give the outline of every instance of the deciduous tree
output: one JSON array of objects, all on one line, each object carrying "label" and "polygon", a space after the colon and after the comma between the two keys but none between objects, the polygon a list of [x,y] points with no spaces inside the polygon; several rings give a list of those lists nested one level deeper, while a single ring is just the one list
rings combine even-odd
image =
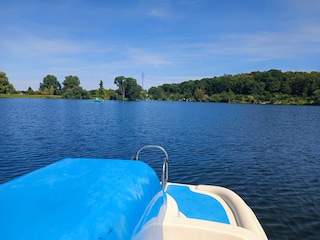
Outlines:
[{"label": "deciduous tree", "polygon": [[80,81],[78,77],[76,76],[68,75],[70,76],[66,76],[64,81],[62,83],[64,87],[62,88],[66,89],[80,86]]},{"label": "deciduous tree", "polygon": [[[44,78],[42,83],[40,83],[39,91],[43,91],[47,90],[49,92],[47,93],[51,95],[55,94],[56,95],[58,90],[61,90],[61,85],[60,83],[54,75],[48,75],[45,77]],[[53,88],[53,92],[52,90]]]},{"label": "deciduous tree", "polygon": [[10,93],[14,93],[15,91],[15,90],[12,84],[10,84],[7,75],[6,77],[6,73],[0,71],[0,93],[4,93],[5,94]]},{"label": "deciduous tree", "polygon": [[72,99],[90,99],[90,93],[82,88],[80,85],[80,80],[77,76],[73,76],[69,75],[70,76],[66,76],[64,82],[62,83],[64,86],[62,90],[63,90],[63,98]]},{"label": "deciduous tree", "polygon": [[123,101],[126,97],[129,100],[135,100],[139,99],[140,92],[142,91],[142,87],[139,85],[137,83],[136,79],[129,77],[127,78],[123,76],[119,76],[115,78],[114,82],[118,87],[120,89],[118,89],[122,96]]},{"label": "deciduous tree", "polygon": [[127,86],[126,78],[123,76],[119,76],[115,78],[114,83],[115,84],[116,84],[119,89],[121,96],[122,94],[122,99],[124,100],[126,92],[126,84]]},{"label": "deciduous tree", "polygon": [[140,92],[142,91],[142,87],[139,85],[137,83],[136,79],[130,77],[126,79],[127,85],[126,83],[126,88],[127,96],[128,100],[133,101],[139,99]]}]

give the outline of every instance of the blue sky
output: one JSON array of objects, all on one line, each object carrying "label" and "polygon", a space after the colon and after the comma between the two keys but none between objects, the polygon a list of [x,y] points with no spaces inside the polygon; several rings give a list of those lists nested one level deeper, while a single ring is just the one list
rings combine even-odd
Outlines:
[{"label": "blue sky", "polygon": [[121,75],[135,78],[142,86],[142,72],[144,72],[143,87],[146,89],[166,83],[176,83],[208,77],[277,69],[284,71],[320,71],[320,1],[316,0],[164,0],[54,0],[29,0],[2,1],[0,11],[1,36],[0,41],[0,70],[6,73],[10,81],[17,90],[26,90],[29,86],[37,90],[44,77],[49,74],[55,75],[61,83],[69,75],[75,75],[79,77],[82,87],[89,90],[98,88],[100,79],[104,82],[104,87],[115,89],[114,78]]}]

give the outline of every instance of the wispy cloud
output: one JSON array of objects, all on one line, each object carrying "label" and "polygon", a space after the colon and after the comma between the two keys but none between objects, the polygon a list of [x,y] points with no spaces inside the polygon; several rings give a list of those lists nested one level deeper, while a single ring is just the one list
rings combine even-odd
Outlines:
[{"label": "wispy cloud", "polygon": [[[252,61],[263,61],[273,59],[283,59],[296,58],[307,52],[314,52],[312,53],[320,52],[320,31],[314,28],[293,33],[282,33],[263,32],[243,34],[228,34],[220,37],[219,41],[212,43],[209,42],[201,44],[198,47],[213,54],[235,56],[242,56],[247,58]],[[317,42],[317,45],[313,44]]]},{"label": "wispy cloud", "polygon": [[[254,5],[246,3],[232,4],[228,2],[218,2],[207,0],[156,0],[108,1],[78,2],[73,0],[53,2],[35,0],[30,3],[7,1],[0,10],[0,18],[2,35],[0,39],[0,51],[2,55],[0,62],[0,70],[7,72],[14,85],[19,81],[37,80],[36,88],[46,74],[55,74],[61,82],[67,74],[78,75],[83,86],[88,89],[96,88],[96,81],[108,79],[112,88],[114,76],[123,75],[140,78],[143,70],[149,79],[154,79],[153,85],[150,81],[150,87],[163,83],[178,82],[221,73],[242,72],[251,65],[253,71],[257,68],[266,68],[271,65],[279,68],[292,65],[309,68],[316,68],[320,53],[320,35],[319,20],[320,2],[316,0],[272,0],[264,2],[255,1]],[[27,88],[29,84],[18,82],[17,89]],[[70,9],[77,13],[71,16]],[[228,8],[225,12],[218,10]]]},{"label": "wispy cloud", "polygon": [[150,16],[162,18],[168,18],[169,16],[168,14],[164,9],[160,8],[154,8],[150,10],[148,11],[150,12],[148,12]]},{"label": "wispy cloud", "polygon": [[13,53],[20,54],[30,53],[31,54],[41,54],[64,53],[72,53],[80,51],[82,48],[78,45],[80,44],[74,44],[70,42],[63,40],[42,39],[40,38],[31,37],[31,38],[24,39],[23,41],[11,41],[13,40],[2,41],[2,43],[7,49]]},{"label": "wispy cloud", "polygon": [[113,50],[113,46],[109,45],[109,46],[98,44],[92,41],[78,41],[70,39],[65,39],[45,38],[33,36],[26,36],[21,39],[4,38],[0,39],[0,43],[5,51],[13,54],[22,56],[24,54],[28,56],[38,56],[49,57],[51,56],[77,54],[77,55],[85,53],[95,54],[99,53],[100,54],[111,52]]},{"label": "wispy cloud", "polygon": [[126,51],[126,55],[133,63],[147,65],[151,65],[158,68],[165,65],[170,65],[171,63],[170,61],[166,59],[167,58],[162,55],[161,55],[158,53],[154,53],[141,49],[136,48],[128,47]]}]

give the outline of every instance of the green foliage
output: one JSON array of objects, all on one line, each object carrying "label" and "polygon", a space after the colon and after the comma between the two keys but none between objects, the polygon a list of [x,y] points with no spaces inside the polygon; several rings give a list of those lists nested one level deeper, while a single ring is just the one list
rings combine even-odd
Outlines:
[{"label": "green foliage", "polygon": [[117,98],[117,94],[115,90],[109,89],[107,90],[105,90],[106,98],[107,99],[112,100],[116,100]]},{"label": "green foliage", "polygon": [[0,94],[11,94],[16,92],[12,84],[10,84],[7,75],[6,77],[6,73],[0,71]]},{"label": "green foliage", "polygon": [[29,87],[26,93],[26,94],[30,95],[34,95],[35,94],[32,88],[30,87]]},{"label": "green foliage", "polygon": [[318,90],[320,89],[320,73],[316,72],[306,73],[308,72],[282,72],[279,70],[272,69],[264,72],[253,72],[244,74],[230,75],[225,75],[220,77],[206,78],[200,80],[186,81],[179,84],[165,84],[161,86],[149,88],[148,94],[150,99],[159,100],[187,100],[219,102],[259,103],[288,104],[319,104]]},{"label": "green foliage", "polygon": [[128,100],[133,101],[139,99],[140,92],[142,91],[142,87],[139,85],[137,83],[136,79],[131,78],[127,78],[126,81],[126,93],[127,91],[126,98],[127,96]]},{"label": "green foliage", "polygon": [[118,88],[118,90],[122,96],[123,101],[124,100],[126,92],[126,78],[123,76],[119,76],[115,78],[114,83]]},{"label": "green foliage", "polygon": [[[104,90],[104,100],[117,100],[118,95],[115,90],[111,89],[106,90],[105,88]],[[94,98],[100,97],[99,94],[99,89],[96,89],[88,91],[91,96],[91,98],[96,99]]]},{"label": "green foliage", "polygon": [[320,89],[318,89],[314,91],[313,94],[314,95],[313,99],[315,104],[320,105]]},{"label": "green foliage", "polygon": [[212,96],[211,94],[210,101],[213,102],[221,102],[222,100],[222,96],[221,98],[220,94],[213,94]]},{"label": "green foliage", "polygon": [[138,99],[140,99],[144,100],[148,98],[148,92],[145,90],[141,90],[139,94],[139,95]]},{"label": "green foliage", "polygon": [[[146,93],[137,83],[136,79],[119,76],[114,79],[114,83],[118,86],[117,90],[108,90],[104,89],[102,80],[100,80],[99,89],[88,92],[80,86],[80,79],[76,76],[67,75],[62,83],[63,88],[54,75],[48,75],[44,77],[38,91],[33,91],[30,86],[26,92],[26,95],[38,97],[58,97],[57,95],[72,99],[88,99],[92,96],[108,99],[116,100],[120,99],[135,100],[140,99],[186,101],[232,102],[241,103],[260,103],[265,104],[269,103],[276,104],[315,104],[320,105],[320,73],[315,71],[309,72],[281,72],[280,70],[272,69],[270,71],[245,73],[233,75],[225,75],[218,77],[208,78],[204,78],[200,80],[191,80],[180,83],[166,84],[156,87],[151,87]],[[0,71],[0,95],[13,94],[17,92],[9,81],[5,73]]]},{"label": "green foliage", "polygon": [[39,91],[43,91],[50,95],[57,95],[61,89],[61,85],[60,83],[54,75],[48,75],[45,77],[44,78],[42,83],[40,83]]},{"label": "green foliage", "polygon": [[203,90],[199,88],[197,88],[196,90],[195,88],[194,96],[195,100],[199,102],[201,102],[205,100],[204,96],[205,94],[204,90]]},{"label": "green foliage", "polygon": [[98,94],[99,98],[104,99],[106,99],[106,94],[105,90],[103,86],[103,82],[101,79],[99,85]]},{"label": "green foliage", "polygon": [[66,76],[64,81],[62,82],[64,90],[65,89],[77,87],[81,86],[80,85],[80,81],[78,77],[77,76],[73,76],[69,75],[70,76]]},{"label": "green foliage", "polygon": [[67,88],[65,92],[63,93],[62,97],[68,99],[90,99],[91,97],[90,93],[89,92],[82,89],[83,88],[79,86],[75,86],[71,88]]},{"label": "green foliage", "polygon": [[90,99],[91,97],[90,93],[82,88],[80,85],[80,80],[77,76],[73,76],[69,75],[70,76],[66,76],[64,82],[62,83],[63,85],[62,91],[63,91],[62,97],[68,99]]},{"label": "green foliage", "polygon": [[151,87],[148,92],[149,98],[152,100],[165,100],[164,97],[164,91],[162,87]]},{"label": "green foliage", "polygon": [[115,84],[118,86],[118,91],[122,97],[123,100],[126,99],[130,100],[128,101],[133,101],[139,99],[140,99],[140,94],[142,90],[142,88],[139,84],[138,86],[136,79],[129,77],[127,78],[123,76],[119,76],[115,78],[114,83]]}]

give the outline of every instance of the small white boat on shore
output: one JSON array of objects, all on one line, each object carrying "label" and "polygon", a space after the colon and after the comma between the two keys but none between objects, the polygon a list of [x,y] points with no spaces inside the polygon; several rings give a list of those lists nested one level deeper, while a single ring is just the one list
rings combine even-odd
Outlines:
[{"label": "small white boat on shore", "polygon": [[[75,158],[64,159],[0,185],[0,239],[146,239],[231,239],[268,239],[258,220],[252,210],[237,194],[230,190],[222,187],[207,185],[192,185],[168,182],[168,166],[169,160],[167,152],[160,146],[149,145],[140,149],[133,160],[103,159]],[[147,148],[154,148],[161,149],[165,155],[162,171],[161,182],[153,169],[144,162],[138,161],[140,152]]]}]

